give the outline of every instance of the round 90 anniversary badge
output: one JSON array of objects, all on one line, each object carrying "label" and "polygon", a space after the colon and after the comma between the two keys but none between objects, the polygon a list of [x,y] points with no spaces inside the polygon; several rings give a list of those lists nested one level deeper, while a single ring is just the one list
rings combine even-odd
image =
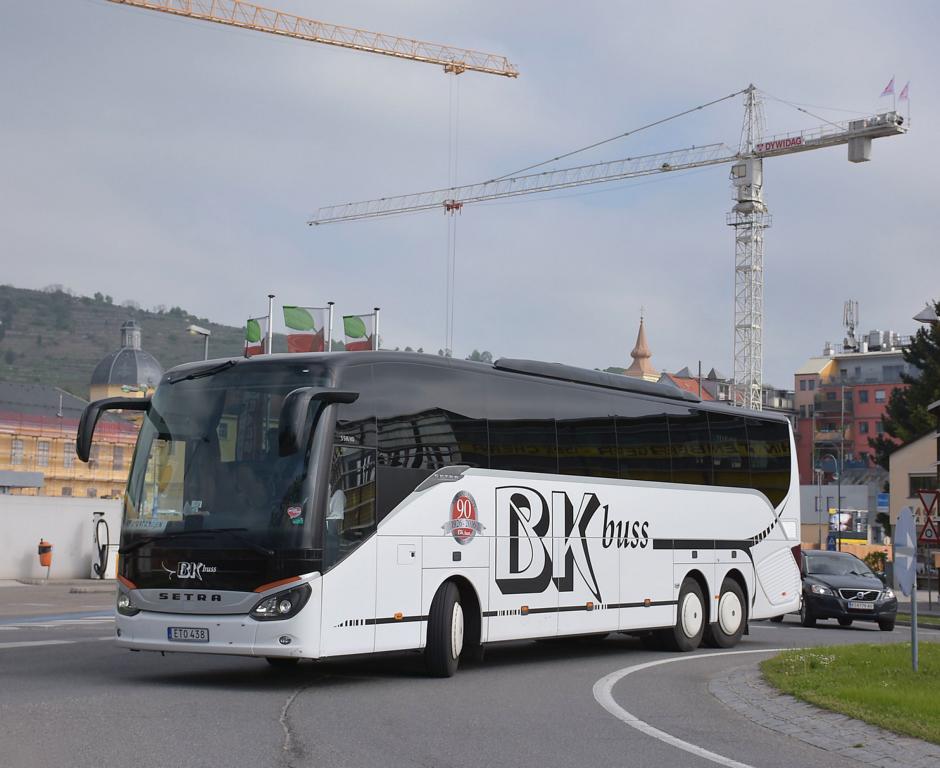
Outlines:
[{"label": "round 90 anniversary badge", "polygon": [[478,521],[478,507],[472,495],[466,491],[460,491],[454,496],[450,506],[450,519],[442,526],[445,531],[450,533],[459,544],[466,545],[472,540],[477,533],[482,533],[484,526]]}]

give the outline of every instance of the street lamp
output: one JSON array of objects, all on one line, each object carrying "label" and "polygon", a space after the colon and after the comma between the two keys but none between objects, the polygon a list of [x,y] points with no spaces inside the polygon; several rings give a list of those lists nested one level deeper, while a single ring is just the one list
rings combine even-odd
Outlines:
[{"label": "street lamp", "polygon": [[196,335],[203,336],[205,341],[204,348],[204,360],[208,360],[208,354],[209,338],[211,335],[211,330],[202,327],[197,325],[191,324],[185,329],[192,335]]},{"label": "street lamp", "polygon": [[841,552],[841,539],[840,535],[841,517],[841,466],[836,456],[832,453],[820,454],[820,472],[822,475],[822,461],[826,458],[831,458],[836,470],[835,474],[837,481],[837,512],[836,535],[837,550]]}]

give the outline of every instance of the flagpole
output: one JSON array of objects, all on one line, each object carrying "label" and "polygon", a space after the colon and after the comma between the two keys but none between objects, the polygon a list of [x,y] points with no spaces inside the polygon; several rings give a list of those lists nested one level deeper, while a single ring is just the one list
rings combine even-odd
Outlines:
[{"label": "flagpole", "polygon": [[374,332],[373,349],[378,351],[379,347],[379,317],[380,307],[374,307]]},{"label": "flagpole", "polygon": [[334,315],[334,301],[328,301],[328,310],[329,308],[328,324],[327,351],[332,351],[332,339]]},{"label": "flagpole", "polygon": [[273,300],[276,296],[273,294],[268,294],[269,304],[267,338],[267,347],[266,352],[270,355],[273,351]]}]

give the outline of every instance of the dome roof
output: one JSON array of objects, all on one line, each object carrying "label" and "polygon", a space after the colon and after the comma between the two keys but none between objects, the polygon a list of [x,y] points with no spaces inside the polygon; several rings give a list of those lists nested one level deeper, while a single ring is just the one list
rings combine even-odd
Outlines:
[{"label": "dome roof", "polygon": [[132,320],[121,325],[122,347],[108,355],[98,363],[91,377],[91,386],[123,386],[155,388],[163,373],[162,367],[152,355],[140,348],[140,330]]}]

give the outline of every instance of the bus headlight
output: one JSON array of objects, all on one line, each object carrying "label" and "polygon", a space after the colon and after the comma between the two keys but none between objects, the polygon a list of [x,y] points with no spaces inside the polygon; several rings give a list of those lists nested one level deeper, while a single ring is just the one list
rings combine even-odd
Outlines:
[{"label": "bus headlight", "polygon": [[258,620],[281,620],[293,617],[303,608],[310,596],[312,591],[308,583],[263,599],[252,608],[250,616]]},{"label": "bus headlight", "polygon": [[133,616],[140,612],[140,609],[136,606],[128,593],[123,592],[119,592],[116,605],[118,613],[127,616]]}]

